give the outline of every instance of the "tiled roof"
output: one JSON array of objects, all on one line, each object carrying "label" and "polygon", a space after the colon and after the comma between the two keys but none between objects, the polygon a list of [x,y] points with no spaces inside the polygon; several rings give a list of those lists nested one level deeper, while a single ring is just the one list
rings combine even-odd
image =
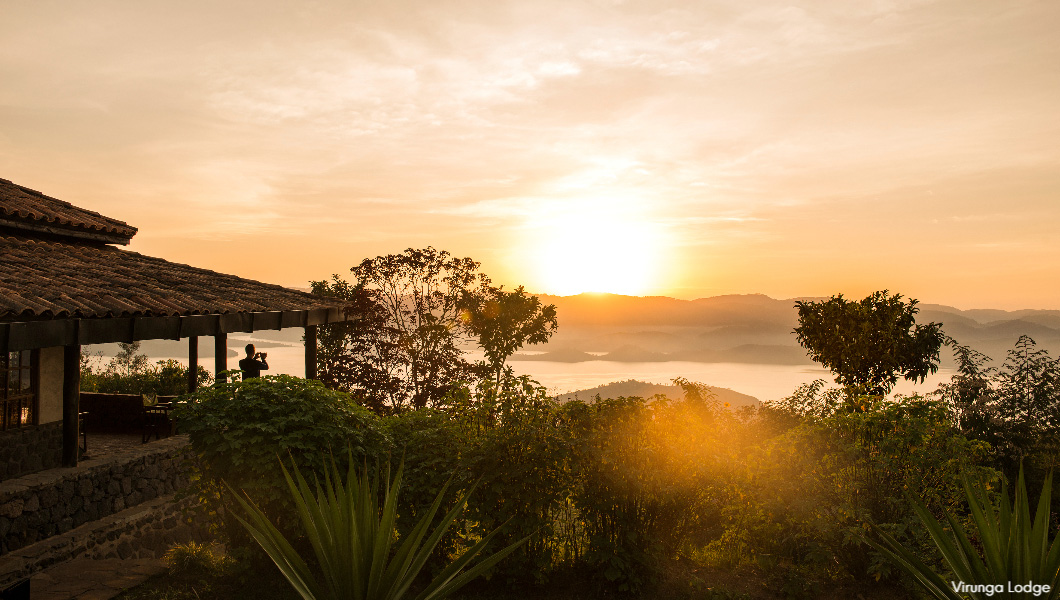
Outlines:
[{"label": "tiled roof", "polygon": [[31,232],[49,234],[55,236],[108,243],[127,244],[138,230],[126,223],[73,205],[0,178],[0,226]]},{"label": "tiled roof", "polygon": [[169,316],[242,312],[301,310],[336,306],[334,302],[304,292],[176,263],[104,245],[66,243],[12,236],[0,236],[0,320],[65,317]]}]

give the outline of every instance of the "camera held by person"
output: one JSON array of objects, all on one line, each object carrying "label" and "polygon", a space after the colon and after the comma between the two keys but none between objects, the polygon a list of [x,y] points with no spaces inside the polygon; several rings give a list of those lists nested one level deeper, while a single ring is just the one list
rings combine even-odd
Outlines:
[{"label": "camera held by person", "polygon": [[247,344],[245,348],[247,356],[239,361],[239,366],[243,373],[243,380],[259,377],[261,371],[270,369],[267,363],[267,353],[263,352],[255,352],[255,348],[253,344]]}]

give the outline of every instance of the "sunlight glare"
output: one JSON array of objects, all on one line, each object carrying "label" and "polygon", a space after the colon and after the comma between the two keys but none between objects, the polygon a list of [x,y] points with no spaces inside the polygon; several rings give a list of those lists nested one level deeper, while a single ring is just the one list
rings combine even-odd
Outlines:
[{"label": "sunlight glare", "polygon": [[573,206],[569,204],[542,212],[536,217],[535,237],[537,278],[545,292],[560,295],[571,295],[587,292],[602,292],[631,295],[645,295],[657,284],[656,277],[660,255],[660,237],[658,227],[637,210],[632,209],[630,203],[623,204],[613,201],[588,202]]}]

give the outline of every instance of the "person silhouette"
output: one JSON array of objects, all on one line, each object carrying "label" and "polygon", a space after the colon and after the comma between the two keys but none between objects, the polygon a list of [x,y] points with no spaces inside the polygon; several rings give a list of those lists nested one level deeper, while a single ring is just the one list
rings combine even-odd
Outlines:
[{"label": "person silhouette", "polygon": [[261,370],[268,370],[269,367],[266,361],[267,353],[255,353],[255,348],[253,344],[247,344],[245,348],[247,356],[239,361],[239,366],[243,373],[243,380],[251,378],[260,377]]}]

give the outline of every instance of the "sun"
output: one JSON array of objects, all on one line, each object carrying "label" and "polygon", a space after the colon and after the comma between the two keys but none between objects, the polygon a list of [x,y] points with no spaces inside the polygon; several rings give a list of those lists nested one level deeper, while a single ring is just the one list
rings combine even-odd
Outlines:
[{"label": "sun", "polygon": [[656,286],[660,270],[661,247],[658,227],[637,210],[606,202],[590,202],[577,205],[568,205],[544,211],[535,218],[533,248],[536,278],[544,292],[559,295],[572,295],[587,292],[602,292],[629,295],[644,295]]}]

